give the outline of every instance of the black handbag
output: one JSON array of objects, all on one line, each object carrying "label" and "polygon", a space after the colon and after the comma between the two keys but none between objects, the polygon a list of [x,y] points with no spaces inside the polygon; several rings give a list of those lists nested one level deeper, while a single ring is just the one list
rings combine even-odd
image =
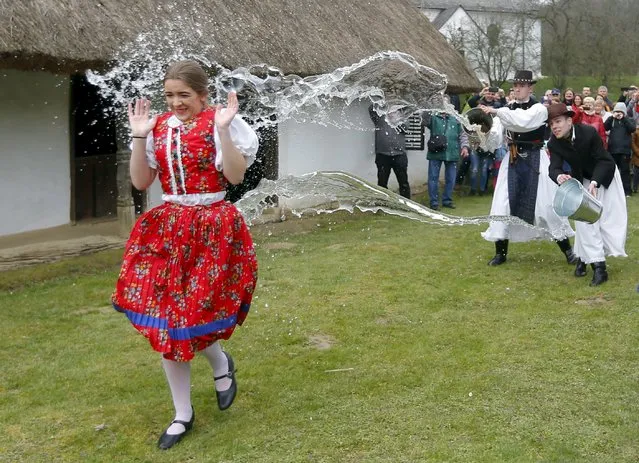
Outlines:
[{"label": "black handbag", "polygon": [[444,135],[431,135],[427,143],[427,147],[429,152],[437,153],[445,151],[447,148],[447,139],[446,134],[448,122],[448,118],[447,117],[444,129]]}]

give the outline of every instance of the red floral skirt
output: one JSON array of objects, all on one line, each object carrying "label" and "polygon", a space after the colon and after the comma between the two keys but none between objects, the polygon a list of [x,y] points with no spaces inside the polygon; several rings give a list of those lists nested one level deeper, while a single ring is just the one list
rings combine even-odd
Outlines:
[{"label": "red floral skirt", "polygon": [[166,203],[147,212],[137,221],[125,248],[124,260],[112,299],[115,309],[126,314],[133,326],[149,340],[152,347],[170,360],[187,361],[192,359],[196,351],[203,349],[220,339],[229,339],[237,324],[242,324],[248,312],[257,278],[257,262],[250,234],[240,213],[232,203],[222,201],[209,206],[188,206]]}]

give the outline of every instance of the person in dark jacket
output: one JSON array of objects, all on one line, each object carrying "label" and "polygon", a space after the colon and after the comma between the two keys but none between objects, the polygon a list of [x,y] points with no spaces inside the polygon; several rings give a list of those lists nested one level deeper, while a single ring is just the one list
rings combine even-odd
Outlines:
[{"label": "person in dark jacket", "polygon": [[608,118],[604,125],[605,130],[609,132],[608,141],[608,150],[612,156],[620,172],[625,195],[629,197],[632,193],[630,181],[630,168],[629,166],[631,154],[631,139],[636,127],[635,123],[626,116],[626,104],[619,102],[614,107],[612,117]]},{"label": "person in dark jacket", "polygon": [[[581,182],[591,195],[597,198],[602,204],[602,212],[598,221],[593,224],[575,221],[576,234],[574,250],[579,258],[574,273],[576,277],[586,276],[587,264],[591,264],[594,272],[590,286],[597,286],[608,280],[605,260],[606,256],[615,256],[626,257],[625,244],[627,229],[627,218],[626,203],[619,172],[612,157],[604,148],[601,138],[593,127],[572,122],[573,111],[561,103],[550,106],[548,120],[553,133],[547,145],[550,152],[550,160],[549,175],[552,180],[560,185],[572,178]],[[563,167],[566,162],[570,165],[571,173],[567,174]]]},{"label": "person in dark jacket", "polygon": [[500,108],[504,105],[499,95],[499,87],[488,87],[483,89],[479,94],[476,94],[469,98],[467,102],[470,108],[473,108],[479,105],[487,106],[495,108]]},{"label": "person in dark jacket", "polygon": [[394,171],[399,185],[399,194],[404,197],[410,199],[411,195],[410,187],[407,170],[408,164],[408,160],[405,147],[405,129],[403,125],[395,127],[390,126],[386,120],[385,116],[380,116],[371,105],[369,108],[369,114],[375,126],[375,150],[376,156],[375,161],[377,168],[378,186],[388,189],[388,182],[390,175],[391,169]]}]

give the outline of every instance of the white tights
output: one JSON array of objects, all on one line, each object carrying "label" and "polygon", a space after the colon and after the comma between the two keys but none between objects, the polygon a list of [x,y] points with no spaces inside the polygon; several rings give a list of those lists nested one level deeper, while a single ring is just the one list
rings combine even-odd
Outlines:
[{"label": "white tights", "polygon": [[[178,362],[162,358],[162,363],[167,379],[173,400],[175,411],[175,420],[178,420],[187,422],[191,420],[193,411],[192,408],[190,394],[190,362]],[[214,377],[226,374],[228,371],[228,361],[226,356],[223,351],[219,342],[215,343],[201,351],[209,362],[213,370]],[[231,385],[231,378],[223,378],[215,382],[216,390],[221,391],[227,390]],[[167,430],[167,434],[182,434],[185,430],[184,425],[177,423],[173,423]]]}]

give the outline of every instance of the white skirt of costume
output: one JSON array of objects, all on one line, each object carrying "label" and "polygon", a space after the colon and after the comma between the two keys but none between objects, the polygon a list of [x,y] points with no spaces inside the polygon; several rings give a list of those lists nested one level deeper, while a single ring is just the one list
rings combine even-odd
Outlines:
[{"label": "white skirt of costume", "polygon": [[[523,242],[542,239],[553,240],[561,240],[575,235],[567,218],[562,218],[555,213],[552,206],[554,196],[558,186],[550,179],[548,172],[550,161],[546,151],[542,149],[539,157],[540,161],[539,170],[537,195],[535,205],[534,228],[528,225],[512,224],[500,221],[491,221],[488,229],[481,236],[488,241],[509,240],[513,242]],[[501,164],[495,189],[490,214],[492,216],[510,216],[510,208],[508,188],[508,174],[509,162],[506,157]]]},{"label": "white skirt of costume", "polygon": [[[587,263],[604,262],[606,256],[626,257],[625,248],[627,229],[627,217],[626,200],[619,172],[616,167],[612,184],[607,188],[599,187],[596,198],[601,202],[603,207],[600,219],[593,224],[575,221],[576,234],[574,250],[583,262]],[[587,188],[591,181],[584,179],[583,185]]]}]

